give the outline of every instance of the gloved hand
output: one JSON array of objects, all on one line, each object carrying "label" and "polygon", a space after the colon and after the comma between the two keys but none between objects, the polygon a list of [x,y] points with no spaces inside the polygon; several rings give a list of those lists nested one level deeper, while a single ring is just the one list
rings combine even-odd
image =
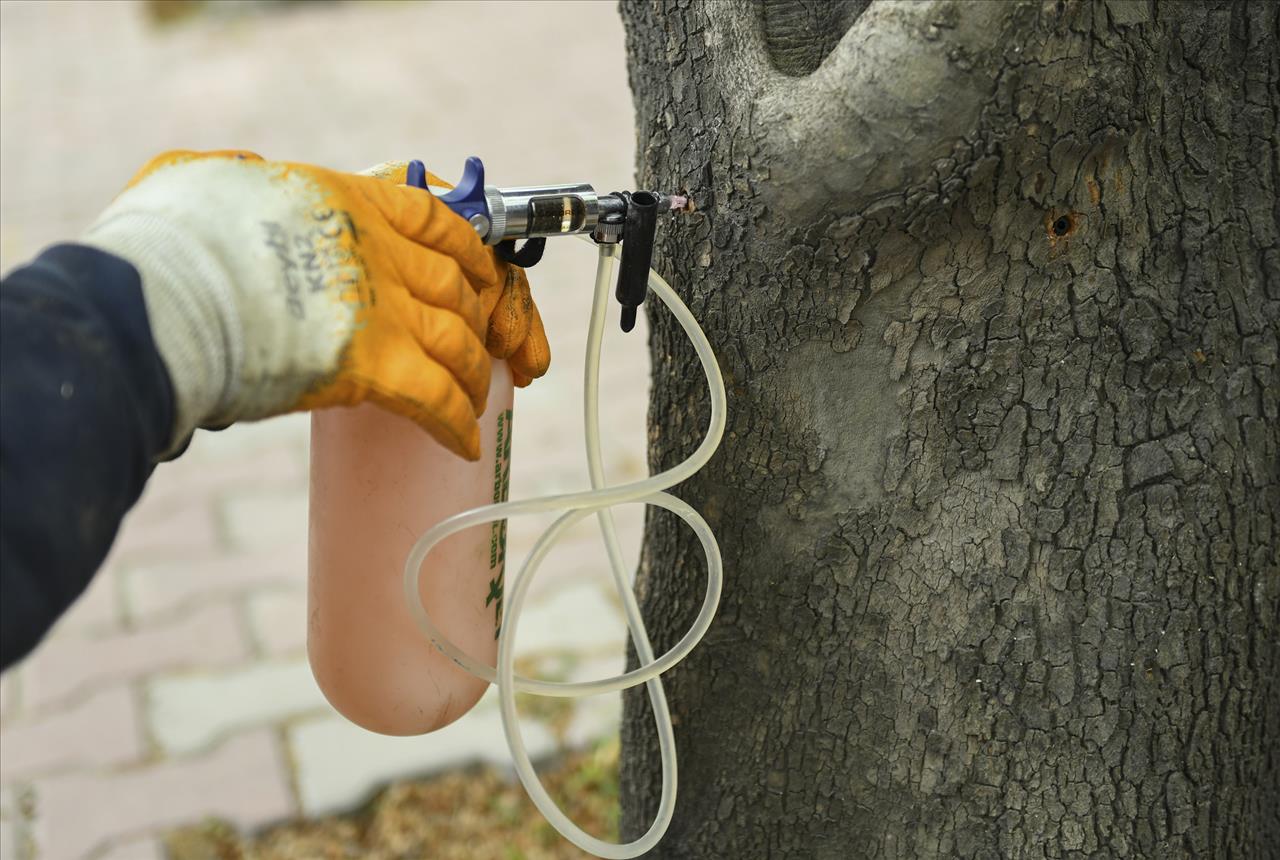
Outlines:
[{"label": "gloved hand", "polygon": [[153,335],[170,375],[175,395],[174,449],[182,445],[195,427],[325,406],[375,402],[417,422],[446,447],[472,460],[479,456],[478,416],[488,395],[489,361],[483,342],[489,315],[480,296],[503,292],[506,277],[468,224],[425,192],[373,178],[285,162],[270,162],[244,152],[171,152],[150,161],[90,229],[83,241],[128,260],[139,270]]},{"label": "gloved hand", "polygon": [[486,346],[490,355],[508,360],[515,386],[522,387],[546,373],[550,362],[549,346],[539,311],[533,301],[529,284],[524,269],[496,258],[495,264],[499,277],[499,283],[481,290],[482,313],[487,314],[488,324]]},{"label": "gloved hand", "polygon": [[[550,351],[540,314],[534,302],[524,270],[494,256],[493,261],[500,278],[480,291],[482,314],[488,321],[485,346],[493,357],[507,360],[511,368],[515,385],[523,388],[546,373],[550,362]],[[391,161],[372,167],[364,173],[402,185],[406,182],[408,161]],[[451,184],[428,172],[428,185],[451,188]]]}]

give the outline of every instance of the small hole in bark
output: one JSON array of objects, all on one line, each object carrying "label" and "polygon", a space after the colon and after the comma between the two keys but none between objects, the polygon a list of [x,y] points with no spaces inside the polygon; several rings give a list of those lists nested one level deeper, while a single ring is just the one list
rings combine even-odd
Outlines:
[{"label": "small hole in bark", "polygon": [[1064,249],[1069,245],[1068,240],[1075,236],[1083,226],[1083,217],[1082,213],[1072,210],[1051,209],[1045,213],[1043,225],[1050,248],[1054,250]]}]

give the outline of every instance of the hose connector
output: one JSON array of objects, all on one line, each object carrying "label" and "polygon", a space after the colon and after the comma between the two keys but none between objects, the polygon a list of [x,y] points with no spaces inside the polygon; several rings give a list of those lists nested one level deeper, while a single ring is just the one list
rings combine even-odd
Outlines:
[{"label": "hose connector", "polygon": [[622,332],[629,332],[634,328],[637,308],[644,302],[648,289],[648,275],[651,268],[659,202],[658,195],[649,191],[619,192],[627,201],[627,206],[618,281],[615,296],[622,307],[621,326]]}]

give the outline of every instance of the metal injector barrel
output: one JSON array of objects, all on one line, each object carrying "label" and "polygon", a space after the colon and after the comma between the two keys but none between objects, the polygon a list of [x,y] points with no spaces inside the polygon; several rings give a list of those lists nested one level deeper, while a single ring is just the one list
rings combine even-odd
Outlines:
[{"label": "metal injector barrel", "polygon": [[[488,231],[481,234],[487,244],[493,245],[508,239],[524,239],[582,233],[594,233],[597,226],[611,215],[618,215],[626,222],[633,194],[625,192],[600,195],[590,184],[507,188],[485,187],[485,196],[492,219]],[[654,213],[682,209],[688,199],[649,192],[634,192],[644,195]]]},{"label": "metal injector barrel", "polygon": [[492,186],[485,187],[484,192],[491,219],[490,229],[484,237],[487,244],[495,245],[507,239],[524,239],[587,232],[593,230],[599,216],[599,198],[592,185],[581,184],[558,186],[535,186],[500,189]]}]

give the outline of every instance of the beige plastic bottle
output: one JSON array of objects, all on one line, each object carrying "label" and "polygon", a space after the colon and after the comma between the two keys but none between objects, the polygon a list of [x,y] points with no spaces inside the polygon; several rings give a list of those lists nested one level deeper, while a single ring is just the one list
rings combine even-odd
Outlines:
[{"label": "beige plastic bottle", "polygon": [[[452,514],[508,497],[513,386],[506,362],[494,361],[487,407],[481,419],[481,458],[472,464],[451,453],[410,421],[371,405],[315,411],[312,418],[311,439],[308,619],[308,655],[315,678],[330,703],[349,720],[372,731],[390,735],[415,735],[438,729],[457,719],[474,705],[488,686],[440,653],[414,622],[406,606],[402,586],[405,559],[420,534]],[[422,600],[432,619],[450,639],[470,655],[491,665],[495,663],[505,555],[505,521],[467,529],[444,540],[426,558],[421,579]]]}]

